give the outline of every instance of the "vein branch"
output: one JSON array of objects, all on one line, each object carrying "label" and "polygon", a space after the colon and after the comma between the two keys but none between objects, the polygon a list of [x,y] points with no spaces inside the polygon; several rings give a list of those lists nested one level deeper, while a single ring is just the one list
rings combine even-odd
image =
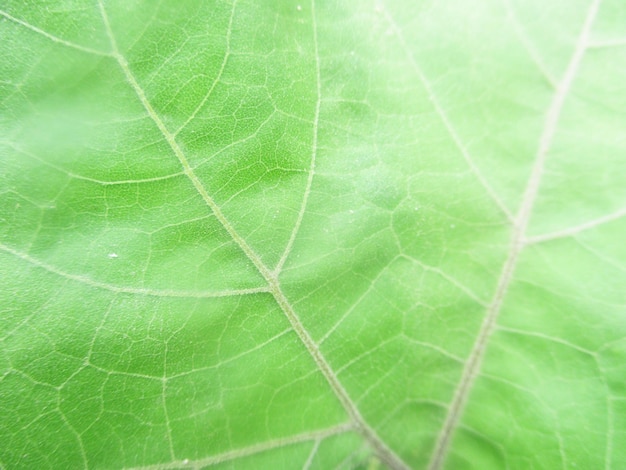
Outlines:
[{"label": "vein branch", "polygon": [[25,21],[15,17],[0,9],[0,16],[1,16],[32,31],[37,33],[58,44],[84,52],[91,54],[102,56],[110,56],[110,53],[87,47],[71,42],[49,33]]},{"label": "vein branch", "polygon": [[0,250],[10,254],[40,268],[64,278],[92,287],[109,291],[120,294],[131,294],[158,297],[199,298],[212,298],[247,295],[259,293],[266,293],[270,291],[266,286],[244,289],[238,289],[219,291],[196,292],[192,291],[179,291],[171,289],[162,290],[156,289],[127,287],[119,286],[94,280],[87,276],[69,273],[65,271],[5,245],[0,242]]},{"label": "vein branch", "polygon": [[124,180],[102,180],[74,173],[62,167],[48,161],[38,156],[31,152],[26,150],[11,142],[7,142],[6,144],[15,151],[36,160],[42,164],[74,179],[90,182],[102,186],[128,185],[135,184],[144,184],[176,178],[183,175],[182,171],[170,174],[148,178],[143,178]]},{"label": "vein branch", "polygon": [[135,467],[127,470],[160,470],[186,468],[193,469],[200,469],[209,466],[268,451],[274,449],[309,441],[318,442],[331,436],[344,433],[353,430],[353,426],[350,422],[323,429],[288,437],[275,439],[243,448],[237,449],[212,456],[196,460],[191,460],[187,459],[174,461],[169,463]]},{"label": "vein branch", "polygon": [[236,8],[237,0],[233,0],[231,13],[226,32],[226,50],[221,64],[217,74],[213,82],[202,100],[186,120],[173,134],[175,136],[179,134],[194,118],[210,97],[212,95],[213,91],[221,79],[222,76],[231,53],[231,48],[230,44],[233,20]]},{"label": "vein branch", "polygon": [[511,223],[514,217],[482,174],[480,170],[474,162],[443,108],[432,87],[429,81],[416,60],[404,38],[403,34],[396,22],[389,12],[381,5],[379,8],[384,15],[398,41],[405,52],[408,62],[425,89],[429,99],[446,130],[456,146],[464,160],[476,179],[500,210]]},{"label": "vein branch", "polygon": [[626,216],[626,207],[613,213],[576,226],[545,234],[527,238],[526,243],[527,245],[540,243],[562,238],[571,237],[577,234],[620,219]]},{"label": "vein branch", "polygon": [[518,20],[515,10],[510,0],[502,0],[510,18],[515,32],[522,45],[528,54],[530,58],[534,63],[539,71],[550,85],[554,88],[556,88],[557,84],[554,80],[549,72],[544,65],[542,59],[537,52],[528,35]]},{"label": "vein branch", "polygon": [[539,189],[546,159],[554,138],[561,112],[565,101],[588,45],[588,38],[601,0],[594,0],[589,9],[573,53],[565,72],[556,90],[545,117],[544,124],[531,174],[527,183],[520,207],[514,221],[509,252],[501,272],[493,298],[482,323],[476,340],[471,351],[454,394],[433,452],[429,466],[429,470],[438,470],[443,466],[454,432],[458,425],[468,397],[472,389],[477,375],[480,370],[489,338],[495,328],[505,295],[511,282],[516,265],[521,252],[525,246],[525,235]]},{"label": "vein branch", "polygon": [[321,101],[321,81],[320,64],[316,15],[315,10],[315,1],[312,0],[311,4],[312,12],[312,22],[315,65],[316,95],[316,100],[313,121],[312,151],[309,170],[304,193],[300,209],[293,229],[285,249],[280,259],[275,268],[274,272],[278,275],[282,269],[290,253],[302,222],[307,205],[315,172],[316,159],[318,146],[318,132]]}]

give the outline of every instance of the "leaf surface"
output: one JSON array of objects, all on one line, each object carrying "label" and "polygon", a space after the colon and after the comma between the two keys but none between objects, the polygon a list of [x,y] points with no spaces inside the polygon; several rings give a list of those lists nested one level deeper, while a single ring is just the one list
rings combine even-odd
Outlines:
[{"label": "leaf surface", "polygon": [[476,468],[620,468],[626,461],[626,260],[626,139],[626,68],[626,10],[619,0],[539,0],[336,2],[165,1],[35,2],[4,0],[1,4],[0,136],[0,467],[5,468]]}]

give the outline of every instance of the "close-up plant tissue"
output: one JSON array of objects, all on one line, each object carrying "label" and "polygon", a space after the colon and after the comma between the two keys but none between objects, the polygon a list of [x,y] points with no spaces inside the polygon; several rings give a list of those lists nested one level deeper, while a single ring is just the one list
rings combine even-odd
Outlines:
[{"label": "close-up plant tissue", "polygon": [[402,469],[435,470],[620,469],[626,467],[626,5],[622,0],[365,0],[255,0],[0,0],[0,469]]}]

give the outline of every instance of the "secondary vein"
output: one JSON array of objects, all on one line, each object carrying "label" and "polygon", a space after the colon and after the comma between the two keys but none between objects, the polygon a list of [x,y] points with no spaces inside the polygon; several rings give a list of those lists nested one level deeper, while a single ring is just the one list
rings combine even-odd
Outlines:
[{"label": "secondary vein", "polygon": [[212,456],[195,460],[184,459],[162,464],[151,465],[139,467],[134,467],[127,470],[160,470],[186,468],[195,469],[199,469],[240,458],[257,454],[274,449],[309,441],[318,442],[322,440],[335,435],[349,432],[354,429],[352,423],[346,423],[337,425],[324,429],[312,431],[301,434],[288,437],[275,439],[246,447],[229,451]]},{"label": "secondary vein", "polygon": [[87,53],[102,56],[110,56],[110,54],[106,52],[84,46],[71,42],[49,33],[25,21],[15,17],[0,9],[0,15],[7,19],[43,36],[56,43]]},{"label": "secondary vein", "polygon": [[317,28],[315,8],[315,1],[312,0],[311,4],[312,14],[312,22],[315,65],[316,91],[316,101],[313,122],[313,130],[311,160],[306,184],[304,193],[297,219],[283,254],[276,266],[274,271],[278,276],[290,253],[294,242],[301,225],[307,205],[315,172],[316,161],[318,145],[318,132],[321,101],[321,78]]},{"label": "secondary vein", "polygon": [[393,32],[405,53],[408,61],[415,74],[422,84],[435,111],[452,140],[469,168],[476,179],[507,219],[512,222],[513,218],[511,213],[495,191],[491,186],[471,157],[467,148],[463,143],[459,135],[445,111],[429,81],[416,60],[409,47],[400,28],[394,19],[385,7],[381,4],[379,8],[384,15]]},{"label": "secondary vein", "polygon": [[249,295],[270,292],[267,286],[218,291],[179,291],[170,289],[162,290],[146,288],[139,288],[119,286],[94,280],[87,276],[69,273],[33,257],[27,254],[0,243],[0,251],[4,251],[33,265],[66,279],[74,281],[94,288],[106,290],[119,294],[131,294],[158,297],[197,298],[214,298]]}]

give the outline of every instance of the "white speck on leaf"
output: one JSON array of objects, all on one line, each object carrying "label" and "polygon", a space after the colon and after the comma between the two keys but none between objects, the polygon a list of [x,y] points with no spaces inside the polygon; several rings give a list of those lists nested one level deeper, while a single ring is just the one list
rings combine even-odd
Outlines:
[{"label": "white speck on leaf", "polygon": [[302,6],[301,5],[297,5],[297,7],[296,7],[298,11],[301,11],[302,10]]},{"label": "white speck on leaf", "polygon": [[111,259],[118,258],[118,254],[114,253],[109,253],[107,257]]}]

